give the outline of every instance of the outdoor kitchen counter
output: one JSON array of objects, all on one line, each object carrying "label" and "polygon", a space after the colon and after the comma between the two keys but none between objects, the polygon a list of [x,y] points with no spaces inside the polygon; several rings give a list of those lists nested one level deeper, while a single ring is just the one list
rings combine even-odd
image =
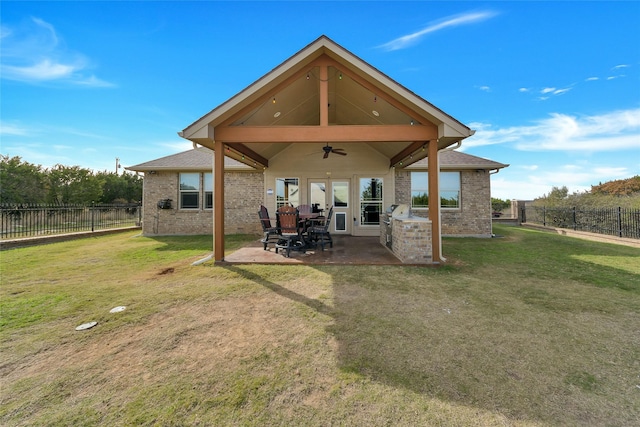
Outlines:
[{"label": "outdoor kitchen counter", "polygon": [[384,217],[381,226],[381,244],[386,245],[401,262],[409,264],[430,264],[433,262],[432,257],[432,225],[430,220],[426,218],[410,216],[411,217],[401,219]]}]

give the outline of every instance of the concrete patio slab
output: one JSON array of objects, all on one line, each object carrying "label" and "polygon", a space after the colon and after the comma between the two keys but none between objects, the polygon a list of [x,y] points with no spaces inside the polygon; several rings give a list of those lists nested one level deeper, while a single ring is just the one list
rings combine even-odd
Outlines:
[{"label": "concrete patio slab", "polygon": [[224,263],[245,264],[251,263],[266,264],[297,264],[320,265],[324,264],[337,265],[402,265],[399,259],[389,250],[379,242],[379,237],[358,237],[333,235],[333,249],[326,246],[323,252],[320,247],[309,249],[305,253],[293,251],[288,259],[281,250],[276,254],[273,245],[269,245],[268,250],[264,251],[262,243],[258,240],[230,254],[225,256]]}]

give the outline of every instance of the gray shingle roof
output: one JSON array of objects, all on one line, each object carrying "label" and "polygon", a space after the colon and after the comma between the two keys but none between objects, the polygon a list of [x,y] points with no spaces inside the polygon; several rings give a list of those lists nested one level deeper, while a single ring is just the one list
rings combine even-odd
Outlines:
[{"label": "gray shingle roof", "polygon": [[[129,170],[142,172],[154,170],[158,170],[203,171],[212,169],[213,159],[214,152],[204,147],[198,147],[198,148],[167,156],[136,165],[125,168]],[[225,170],[244,170],[251,171],[255,169],[235,160],[225,156]]]},{"label": "gray shingle roof", "polygon": [[[487,159],[471,155],[461,152],[453,150],[445,150],[440,152],[440,170],[457,170],[470,169],[491,170],[504,168],[509,166],[508,164],[504,164]],[[407,169],[422,169],[427,168],[428,160],[429,159],[425,158],[407,167]]]},{"label": "gray shingle roof", "polygon": [[[136,165],[127,167],[128,170],[143,172],[148,171],[157,170],[203,171],[212,169],[213,156],[213,152],[207,148],[203,147],[198,148],[167,156]],[[474,169],[491,170],[505,168],[509,164],[504,164],[483,158],[456,151],[446,150],[440,152],[440,168],[444,170],[451,170]],[[255,169],[228,157],[225,157],[225,170],[242,170],[251,171]],[[428,159],[425,158],[407,167],[407,169],[423,169],[427,167]]]}]

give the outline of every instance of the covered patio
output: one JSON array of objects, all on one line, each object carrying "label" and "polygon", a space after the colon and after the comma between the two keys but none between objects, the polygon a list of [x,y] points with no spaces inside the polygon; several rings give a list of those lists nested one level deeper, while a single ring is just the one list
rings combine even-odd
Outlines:
[{"label": "covered patio", "polygon": [[[341,235],[380,237],[379,217],[387,206],[395,203],[395,171],[427,157],[428,164],[429,216],[430,226],[429,253],[433,263],[442,263],[441,242],[438,152],[472,135],[473,131],[360,59],[325,36],[321,36],[260,79],[180,132],[180,136],[224,155],[215,155],[213,161],[213,218],[214,258],[216,262],[224,261],[224,211],[224,156],[229,157],[263,172],[265,184],[263,204],[273,213],[279,207],[290,202],[288,192],[281,196],[278,185],[293,182],[297,193],[294,205],[312,202],[313,187],[326,189],[326,203],[320,203],[327,211],[331,205],[336,208],[336,222],[332,231]],[[364,199],[361,184],[368,180],[374,189],[369,201]],[[340,183],[345,198],[341,206],[334,203],[336,194],[342,190],[334,188],[336,183]],[[370,254],[372,247],[389,252],[378,241],[364,249]],[[375,215],[365,216],[373,204]],[[374,192],[379,184],[379,193]]]},{"label": "covered patio", "polygon": [[362,236],[349,236],[342,235],[333,237],[333,248],[322,251],[319,246],[315,248],[311,248],[304,253],[293,250],[288,258],[281,253],[276,254],[272,244],[266,252],[261,242],[258,240],[224,257],[224,262],[232,264],[294,264],[317,265],[403,265],[403,263],[384,246],[380,244],[378,237]]}]

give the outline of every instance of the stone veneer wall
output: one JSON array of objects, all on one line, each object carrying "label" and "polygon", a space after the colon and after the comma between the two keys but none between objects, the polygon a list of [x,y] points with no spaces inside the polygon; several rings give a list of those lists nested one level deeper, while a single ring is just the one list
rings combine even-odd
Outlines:
[{"label": "stone veneer wall", "polygon": [[[213,209],[179,209],[179,195],[178,186],[179,172],[159,172],[152,174],[146,173],[143,185],[143,235],[188,235],[213,234]],[[261,234],[261,228],[257,214],[259,207],[263,202],[263,172],[225,172],[225,234],[234,234],[238,233],[253,234]],[[172,199],[172,209],[158,209],[157,202],[162,199]]]},{"label": "stone veneer wall", "polygon": [[[489,171],[463,170],[461,174],[461,209],[441,209],[441,229],[443,235],[468,236],[477,236],[490,237],[492,232],[490,181]],[[411,185],[410,172],[405,170],[396,170],[396,188],[395,199],[397,203],[411,204]],[[416,210],[412,209],[412,214],[417,216],[428,217],[428,210],[424,209]]]},{"label": "stone veneer wall", "polygon": [[417,220],[408,219],[403,220],[391,219],[392,231],[392,251],[398,258],[402,262],[408,264],[429,264],[433,263],[432,252],[432,226],[431,221]]}]

